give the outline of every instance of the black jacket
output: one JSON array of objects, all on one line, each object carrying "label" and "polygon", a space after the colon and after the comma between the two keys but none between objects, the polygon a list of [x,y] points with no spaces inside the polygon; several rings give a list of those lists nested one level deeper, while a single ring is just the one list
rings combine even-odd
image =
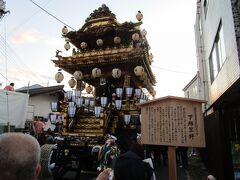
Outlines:
[{"label": "black jacket", "polygon": [[116,159],[114,160],[113,164],[114,176],[116,180],[150,180],[153,174],[153,170],[148,163],[143,162],[141,158],[135,153],[131,151],[129,151],[121,155]]}]

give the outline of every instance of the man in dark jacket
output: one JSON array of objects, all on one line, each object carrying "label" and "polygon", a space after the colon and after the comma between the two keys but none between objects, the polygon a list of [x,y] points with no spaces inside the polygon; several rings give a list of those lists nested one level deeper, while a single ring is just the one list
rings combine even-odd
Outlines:
[{"label": "man in dark jacket", "polygon": [[134,144],[129,151],[121,155],[113,162],[113,166],[114,176],[115,180],[150,180],[153,174],[153,170],[148,163],[146,163],[142,161],[143,159],[141,156],[141,150],[142,146],[138,144]]}]

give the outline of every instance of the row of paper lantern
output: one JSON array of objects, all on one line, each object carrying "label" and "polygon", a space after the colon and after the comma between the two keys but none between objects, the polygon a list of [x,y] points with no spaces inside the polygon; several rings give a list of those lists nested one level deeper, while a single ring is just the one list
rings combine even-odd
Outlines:
[{"label": "row of paper lantern", "polygon": [[[146,79],[147,76],[145,72],[143,67],[141,66],[137,66],[134,68],[134,72],[136,76],[140,76],[141,78]],[[122,73],[121,69],[117,68],[113,68],[115,69],[112,69],[112,76],[117,79],[121,77]],[[92,70],[92,74],[93,78],[95,78],[100,77],[102,73],[100,68],[93,68]],[[62,81],[64,77],[62,73],[61,74],[61,69],[58,69],[60,70],[56,73],[55,78],[55,79],[59,84]],[[77,80],[82,80],[83,78],[83,73],[80,71],[76,71],[73,73],[73,77]]]},{"label": "row of paper lantern", "polygon": [[[136,19],[139,21],[141,21],[143,18],[143,13],[142,15],[141,11],[138,11],[136,15]],[[67,26],[65,26],[62,28],[62,32],[65,36],[68,32],[68,30]]]},{"label": "row of paper lantern", "polygon": [[[134,33],[132,36],[132,40],[135,41],[139,41],[140,39],[140,35],[138,33]],[[66,39],[66,44],[64,46],[65,50],[69,51],[68,50],[72,47],[71,46],[68,39]],[[102,46],[103,46],[104,42],[102,39],[98,39],[97,38],[96,43],[99,47]],[[115,38],[114,36],[114,40],[113,38],[115,44],[120,44],[121,42],[121,38],[117,36]],[[80,46],[82,49],[86,49],[88,45],[87,44],[86,42],[82,42],[81,41]],[[144,34],[147,32],[145,31],[142,33]]]},{"label": "row of paper lantern", "polygon": [[[82,77],[82,72],[80,71],[75,71],[74,73],[74,77],[71,78],[68,82],[68,83],[71,88],[74,88],[75,87],[77,83],[76,80],[81,80],[83,76]],[[60,83],[63,79],[64,77],[60,69],[57,74],[56,72],[55,78],[58,83]],[[153,96],[157,95],[156,94],[156,92],[153,87],[151,87],[147,88],[149,89],[149,93]],[[116,76],[119,77],[121,76],[121,70],[116,68],[112,70],[114,71],[112,72],[116,73]],[[86,87],[86,92],[90,94],[92,91],[93,89],[90,85]],[[149,85],[150,83],[151,82],[147,79],[145,79],[143,83],[146,85]],[[80,89],[82,90],[85,89],[85,83],[83,82],[82,81]],[[98,70],[97,73],[98,75],[100,74]],[[101,69],[97,69],[99,70]]]}]

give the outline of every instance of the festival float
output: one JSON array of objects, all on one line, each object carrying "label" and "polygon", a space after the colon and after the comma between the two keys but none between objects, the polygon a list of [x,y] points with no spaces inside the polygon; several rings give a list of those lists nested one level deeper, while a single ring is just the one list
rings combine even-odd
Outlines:
[{"label": "festival float", "polygon": [[56,81],[60,83],[63,79],[63,70],[73,76],[68,82],[73,91],[66,91],[64,99],[56,103],[52,102],[53,117],[57,124],[61,130],[61,145],[56,146],[55,154],[51,159],[55,164],[58,169],[52,172],[61,176],[69,169],[76,169],[79,173],[82,171],[95,171],[100,170],[106,167],[111,167],[111,159],[121,153],[126,152],[129,148],[132,142],[136,141],[137,134],[141,132],[141,123],[140,110],[136,104],[153,99],[156,93],[154,89],[156,82],[155,77],[151,69],[151,65],[153,58],[146,36],[147,32],[141,27],[143,15],[139,10],[136,16],[136,22],[127,22],[121,23],[117,21],[116,17],[104,3],[102,6],[92,12],[89,17],[85,20],[85,24],[77,31],[69,31],[65,25],[62,30],[62,36],[65,40],[64,48],[70,56],[62,56],[60,51],[56,51],[56,59],[52,60],[55,65],[59,70],[55,76]]}]

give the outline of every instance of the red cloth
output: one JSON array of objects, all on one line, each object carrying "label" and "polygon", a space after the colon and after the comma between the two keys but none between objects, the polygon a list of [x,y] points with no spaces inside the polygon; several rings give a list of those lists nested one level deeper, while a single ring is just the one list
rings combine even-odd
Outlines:
[{"label": "red cloth", "polygon": [[36,121],[35,124],[35,130],[37,134],[42,134],[44,132],[45,124],[41,121]]},{"label": "red cloth", "polygon": [[10,85],[7,85],[4,89],[4,90],[11,91],[15,91],[14,87]]}]

